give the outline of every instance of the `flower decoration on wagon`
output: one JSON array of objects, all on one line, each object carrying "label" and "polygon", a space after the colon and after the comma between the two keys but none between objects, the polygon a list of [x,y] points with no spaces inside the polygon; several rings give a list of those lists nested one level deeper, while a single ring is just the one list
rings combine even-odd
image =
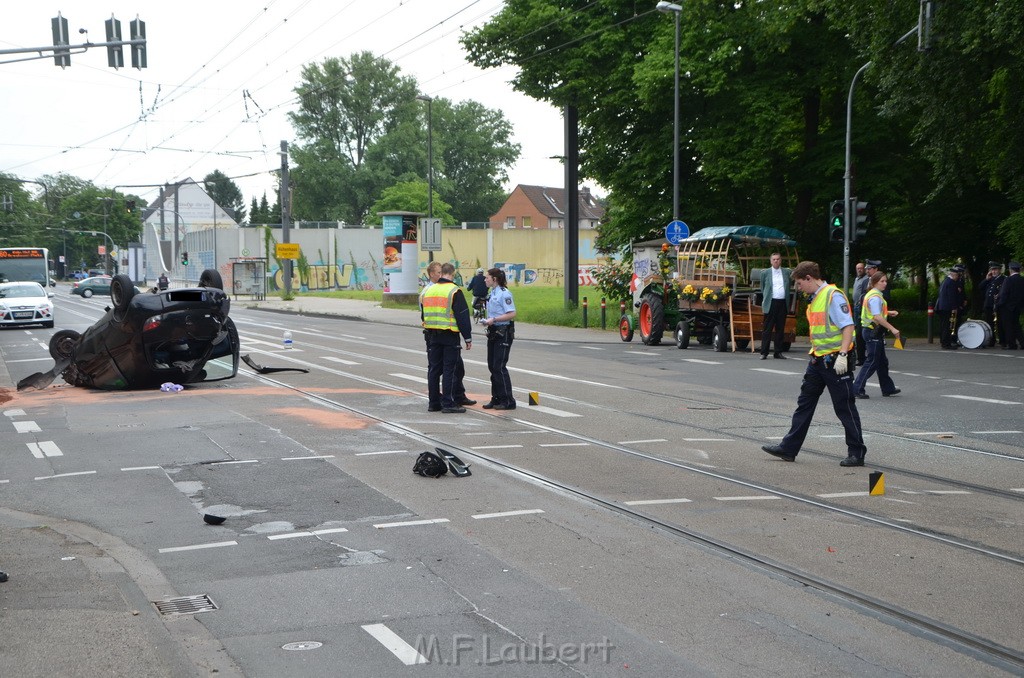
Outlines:
[{"label": "flower decoration on wagon", "polygon": [[690,284],[685,284],[680,291],[680,298],[687,301],[692,302],[699,301],[700,295],[696,289]]},{"label": "flower decoration on wagon", "polygon": [[660,253],[658,258],[659,262],[659,267],[661,275],[666,279],[670,277],[671,273],[675,266],[675,260],[674,253],[669,243],[666,242],[662,244]]},{"label": "flower decoration on wagon", "polygon": [[705,303],[718,303],[727,299],[731,293],[731,289],[728,284],[717,290],[705,286],[700,293],[699,300]]}]

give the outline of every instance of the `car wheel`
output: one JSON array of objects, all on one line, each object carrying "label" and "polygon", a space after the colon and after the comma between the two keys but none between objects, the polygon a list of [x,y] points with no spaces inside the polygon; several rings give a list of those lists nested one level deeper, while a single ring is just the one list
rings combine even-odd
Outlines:
[{"label": "car wheel", "polygon": [[690,342],[690,327],[688,321],[679,321],[676,327],[675,336],[677,349],[687,349]]},{"label": "car wheel", "polygon": [[81,338],[81,334],[77,331],[65,329],[57,332],[51,337],[48,347],[50,355],[55,361],[66,360],[71,358],[77,345]]},{"label": "car wheel", "polygon": [[223,290],[223,282],[220,273],[214,269],[205,269],[202,273],[199,280],[199,287],[203,287],[214,288]]},{"label": "car wheel", "polygon": [[89,298],[94,295],[91,289],[83,289],[81,293],[81,295],[85,298]]},{"label": "car wheel", "polygon": [[630,319],[627,315],[623,314],[620,319],[619,324],[619,329],[620,337],[623,342],[631,342],[634,335],[634,330],[630,321]]},{"label": "car wheel", "polygon": [[44,322],[42,327],[47,328],[53,328],[54,326],[54,321],[50,320],[52,321]]},{"label": "car wheel", "polygon": [[129,276],[122,274],[117,274],[111,282],[110,294],[116,312],[120,314],[125,312],[136,292],[135,287]]}]

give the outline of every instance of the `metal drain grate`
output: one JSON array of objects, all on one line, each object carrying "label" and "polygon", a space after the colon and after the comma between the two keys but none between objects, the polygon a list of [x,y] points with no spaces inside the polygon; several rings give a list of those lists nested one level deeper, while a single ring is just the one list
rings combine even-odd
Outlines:
[{"label": "metal drain grate", "polygon": [[159,612],[164,615],[173,615],[192,614],[211,611],[219,609],[206,593],[201,595],[179,597],[155,602],[155,604]]}]

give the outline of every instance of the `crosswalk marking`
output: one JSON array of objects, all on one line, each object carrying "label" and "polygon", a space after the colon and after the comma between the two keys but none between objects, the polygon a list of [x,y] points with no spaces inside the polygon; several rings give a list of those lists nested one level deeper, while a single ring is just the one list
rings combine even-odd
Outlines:
[{"label": "crosswalk marking", "polygon": [[40,432],[41,430],[35,421],[15,421],[13,423],[17,433],[21,433]]},{"label": "crosswalk marking", "polygon": [[428,664],[429,660],[384,624],[371,624],[360,627],[378,641],[404,664],[408,666],[420,664]]},{"label": "crosswalk marking", "polygon": [[325,360],[339,363],[350,366],[360,365],[361,363],[331,356],[321,356],[322,359]]},{"label": "crosswalk marking", "polygon": [[41,459],[45,456],[50,457],[63,456],[62,452],[55,442],[51,441],[40,441],[40,442],[27,443],[28,448],[34,457]]},{"label": "crosswalk marking", "polygon": [[565,418],[582,416],[582,415],[555,409],[544,406],[529,406],[524,410],[531,412],[539,412],[551,415]]}]

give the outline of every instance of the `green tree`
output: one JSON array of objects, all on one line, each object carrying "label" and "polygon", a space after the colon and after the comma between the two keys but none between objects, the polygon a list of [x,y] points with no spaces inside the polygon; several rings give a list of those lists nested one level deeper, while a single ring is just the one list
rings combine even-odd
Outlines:
[{"label": "green tree", "polygon": [[216,204],[226,211],[237,223],[241,223],[245,220],[246,214],[242,192],[236,184],[227,176],[218,170],[214,170],[203,179],[204,190],[212,197]]},{"label": "green tree", "polygon": [[[427,182],[418,180],[399,183],[384,190],[381,196],[369,210],[369,218],[379,221],[378,213],[385,211],[402,211],[419,212],[425,215],[428,214],[428,189]],[[451,214],[451,206],[441,198],[437,191],[434,191],[433,202],[433,217],[442,219],[442,224],[451,225],[459,223]]]}]

